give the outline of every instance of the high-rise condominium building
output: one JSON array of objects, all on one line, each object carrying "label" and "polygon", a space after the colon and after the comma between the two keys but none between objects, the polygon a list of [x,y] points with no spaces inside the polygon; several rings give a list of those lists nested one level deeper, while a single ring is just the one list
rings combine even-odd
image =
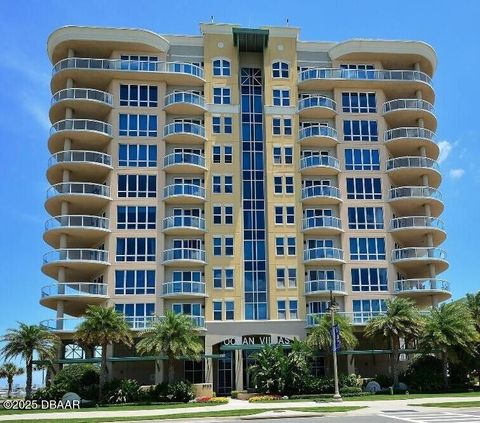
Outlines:
[{"label": "high-rise condominium building", "polygon": [[[440,247],[446,236],[440,215],[443,211],[435,136],[434,92],[431,79],[437,63],[432,47],[417,41],[352,40],[341,42],[300,42],[298,29],[290,27],[243,28],[237,25],[203,24],[199,36],[162,35],[139,29],[64,27],[50,34],[47,53],[53,65],[48,172],[49,189],[45,206],[49,214],[44,237],[52,250],[45,255],[42,271],[53,280],[42,291],[41,304],[56,311],[56,318],[42,322],[64,339],[59,363],[81,361],[96,354],[73,344],[73,331],[90,303],[114,306],[137,332],[147,327],[168,310],[189,315],[199,329],[205,348],[201,362],[179,361],[175,374],[195,382],[212,382],[218,395],[252,385],[248,371],[251,353],[269,342],[287,344],[306,337],[317,316],[326,312],[331,291],[344,314],[351,318],[360,341],[355,351],[341,351],[339,369],[368,376],[388,371],[387,344],[369,341],[361,334],[368,319],[385,311],[385,300],[396,296],[411,297],[422,309],[451,297],[448,283],[437,276],[447,268],[445,253]],[[118,345],[109,350],[110,377],[136,377],[142,384],[161,380],[164,369],[149,357],[138,357],[134,350]],[[317,356],[312,371],[319,375],[325,371],[324,356]]]}]

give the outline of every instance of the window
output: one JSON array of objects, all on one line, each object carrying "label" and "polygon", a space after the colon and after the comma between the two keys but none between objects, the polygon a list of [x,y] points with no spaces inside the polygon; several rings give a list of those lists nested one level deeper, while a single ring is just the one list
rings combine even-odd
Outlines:
[{"label": "window", "polygon": [[157,115],[131,114],[119,114],[119,136],[132,136],[134,137],[139,136],[157,137]]},{"label": "window", "polygon": [[138,107],[158,107],[158,90],[157,86],[139,85],[126,85],[120,84],[120,106]]},{"label": "window", "polygon": [[234,320],[234,302],[230,300],[225,300],[224,304],[225,306],[225,316],[223,316],[223,302],[220,300],[213,300],[213,320]]},{"label": "window", "polygon": [[213,163],[218,163],[216,164],[222,163],[222,149],[223,151],[223,163],[227,164],[231,164],[233,161],[233,147],[230,145],[221,146],[219,145],[214,145],[213,148]]},{"label": "window", "polygon": [[349,229],[356,229],[360,230],[365,229],[384,229],[384,224],[383,211],[382,207],[348,207],[348,219]]},{"label": "window", "polygon": [[287,318],[286,313],[286,301],[284,300],[277,300],[277,319],[281,320],[285,320]]},{"label": "window", "polygon": [[227,236],[224,238],[225,244],[225,255],[228,256],[233,256],[234,248],[233,243],[234,245],[234,241],[233,237],[229,236]]},{"label": "window", "polygon": [[282,237],[276,237],[276,255],[279,256],[283,256],[285,253],[285,239]]},{"label": "window", "polygon": [[353,312],[353,323],[363,323],[367,322],[371,318],[377,316],[387,311],[385,300],[381,299],[373,299],[369,300],[352,300]]},{"label": "window", "polygon": [[224,206],[224,223],[227,224],[233,224],[233,206]]},{"label": "window", "polygon": [[214,87],[213,90],[213,100],[214,104],[230,104],[231,102],[231,92],[230,88],[226,87]]},{"label": "window", "polygon": [[131,303],[125,304],[121,303],[117,303],[115,306],[115,311],[124,315],[126,320],[130,327],[136,329],[140,328],[142,329],[150,326],[152,322],[155,315],[155,303]]},{"label": "window", "polygon": [[221,256],[222,254],[222,238],[220,237],[213,237],[213,252],[214,256]]},{"label": "window", "polygon": [[156,207],[152,206],[117,206],[117,229],[156,229]]},{"label": "window", "polygon": [[145,197],[152,198],[156,197],[156,175],[134,175],[136,174],[124,175],[120,174],[118,177],[118,197],[124,198],[125,197],[133,198],[136,197]]},{"label": "window", "polygon": [[213,208],[213,223],[216,224],[233,224],[233,206],[229,205],[221,206],[223,205],[214,205]]},{"label": "window", "polygon": [[344,141],[365,141],[374,142],[378,141],[378,130],[377,121],[373,120],[344,120],[343,123]]},{"label": "window", "polygon": [[276,269],[276,274],[277,288],[284,288],[286,287],[285,274],[285,268],[280,267]]},{"label": "window", "polygon": [[275,224],[283,224],[283,207],[281,206],[275,206]]},{"label": "window", "polygon": [[288,271],[288,287],[291,288],[296,288],[297,284],[297,273],[296,268],[289,268]]},{"label": "window", "polygon": [[[274,193],[277,194],[281,194],[285,191],[285,194],[293,194],[294,192],[294,187],[293,176],[274,176]],[[285,188],[283,188],[283,185],[285,185]]]},{"label": "window", "polygon": [[287,251],[287,255],[292,256],[296,255],[296,238],[293,236],[289,236],[285,237],[276,237],[276,255],[280,256],[285,255],[285,245],[287,246],[286,253]]},{"label": "window", "polygon": [[289,64],[285,62],[279,61],[277,61],[272,63],[272,77],[275,78],[288,78],[289,76]]},{"label": "window", "polygon": [[202,305],[199,303],[174,303],[176,304],[172,304],[172,308],[171,309],[174,313],[179,314],[184,314],[190,316],[202,316]]},{"label": "window", "polygon": [[375,149],[345,149],[345,170],[352,170],[375,171],[380,170],[380,163],[379,150]]},{"label": "window", "polygon": [[193,384],[204,383],[205,380],[204,375],[205,375],[204,370],[204,360],[196,361],[188,360],[184,360],[184,378],[188,381]]},{"label": "window", "polygon": [[215,59],[213,62],[213,75],[216,76],[230,76],[231,74],[231,68],[230,61],[225,59]]},{"label": "window", "polygon": [[388,291],[387,268],[352,268],[351,271],[352,287],[352,291]]},{"label": "window", "polygon": [[131,237],[127,238],[117,238],[116,249],[116,262],[133,261],[155,261],[156,249],[156,238],[140,238]]},{"label": "window", "polygon": [[157,167],[157,145],[120,144],[119,145],[119,166],[142,167]]},{"label": "window", "polygon": [[344,92],[342,95],[342,106],[343,112],[348,113],[376,113],[376,97],[375,93],[370,92],[370,93],[361,92],[361,93],[348,92]]},{"label": "window", "polygon": [[212,179],[213,183],[212,182],[213,188],[213,193],[220,193],[222,192],[221,187],[222,189],[221,176],[217,175],[214,175]]},{"label": "window", "polygon": [[340,67],[341,69],[358,70],[372,70],[374,69],[374,65],[370,64],[341,64]]},{"label": "window", "polygon": [[290,106],[290,90],[288,89],[273,89],[273,105],[276,106]]},{"label": "window", "polygon": [[225,304],[225,320],[234,320],[234,301],[229,300],[227,301],[226,299]]},{"label": "window", "polygon": [[273,135],[281,135],[288,136],[292,135],[292,119],[288,118],[274,117],[272,120],[272,129]]},{"label": "window", "polygon": [[115,295],[146,295],[155,294],[155,270],[115,270]]},{"label": "window", "polygon": [[213,159],[213,163],[221,163],[222,154],[221,153],[222,149],[221,146],[217,145],[214,145],[212,149]]},{"label": "window", "polygon": [[285,223],[291,225],[291,224],[295,224],[295,207],[293,206],[276,206],[274,207],[275,215],[275,224],[281,224]]},{"label": "window", "polygon": [[[229,194],[233,193],[233,178],[231,175],[227,175],[223,176],[223,180],[224,182],[222,186],[222,176],[218,175],[214,175],[212,179],[213,183],[213,193],[224,193]],[[223,186],[223,191],[222,189]]]},{"label": "window", "polygon": [[298,319],[298,301],[293,299],[290,299],[289,302],[289,318],[292,319]]},{"label": "window", "polygon": [[222,320],[222,301],[220,300],[214,300],[213,303],[213,320]]},{"label": "window", "polygon": [[212,132],[217,134],[222,133],[227,134],[231,134],[232,132],[232,117],[230,116],[213,116],[212,119]]},{"label": "window", "polygon": [[233,177],[231,176],[226,175],[225,177],[224,175],[224,192],[227,193],[233,193]]},{"label": "window", "polygon": [[292,164],[293,162],[293,147],[291,146],[274,146],[273,149],[273,165]]},{"label": "window", "polygon": [[385,247],[385,238],[376,238],[372,237],[366,238],[350,238],[350,260],[386,260]]},{"label": "window", "polygon": [[234,286],[234,269],[232,268],[226,268],[225,271],[225,288],[233,288]]},{"label": "window", "polygon": [[122,70],[133,70],[152,71],[156,71],[157,67],[158,57],[156,56],[149,56],[127,55],[121,55],[120,58],[121,60],[120,65]]},{"label": "window", "polygon": [[213,271],[213,287],[216,289],[221,289],[222,287],[222,269],[220,268],[214,268]]},{"label": "window", "polygon": [[234,286],[234,268],[213,268],[213,287],[217,289],[223,289],[221,288],[232,289]]},{"label": "window", "polygon": [[381,178],[347,178],[347,199],[382,199],[381,184]]}]

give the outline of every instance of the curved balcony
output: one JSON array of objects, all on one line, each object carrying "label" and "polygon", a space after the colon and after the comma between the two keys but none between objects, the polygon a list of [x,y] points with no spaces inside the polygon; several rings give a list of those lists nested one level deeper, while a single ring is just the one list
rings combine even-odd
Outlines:
[{"label": "curved balcony", "polygon": [[174,122],[164,126],[163,137],[166,142],[178,143],[197,144],[203,144],[206,140],[205,131],[205,127],[199,124],[186,122]]},{"label": "curved balcony", "polygon": [[64,332],[68,333],[75,332],[78,326],[82,323],[84,319],[80,318],[57,318],[55,319],[49,319],[41,321],[39,324],[42,328],[55,332]]},{"label": "curved balcony", "polygon": [[104,217],[84,215],[60,215],[49,219],[45,224],[44,241],[55,248],[59,248],[60,244],[60,238],[63,233],[69,235],[69,247],[80,247],[83,245],[90,245],[98,242],[102,239],[110,232],[109,225],[109,219]]},{"label": "curved balcony", "polygon": [[[335,313],[345,317],[351,320],[352,324],[356,326],[363,326],[367,324],[369,320],[385,313],[381,311],[364,311],[362,312],[341,312]],[[306,315],[306,327],[309,328],[313,327],[318,324],[318,319],[328,313],[310,313]]]},{"label": "curved balcony", "polygon": [[315,248],[308,248],[304,250],[304,263],[311,265],[336,265],[340,264],[345,263],[343,255],[343,250],[338,248],[324,247],[319,247]]},{"label": "curved balcony", "polygon": [[429,186],[438,187],[441,181],[441,176],[438,162],[430,158],[426,157],[412,156],[414,157],[401,157],[389,159],[386,165],[386,170],[393,184],[398,185],[413,185],[422,181],[422,176],[428,176]]},{"label": "curved balcony", "polygon": [[392,250],[392,262],[400,268],[407,270],[408,269],[417,268],[422,265],[429,264],[434,264],[437,273],[440,273],[446,270],[448,266],[446,251],[442,249],[433,247],[409,247]]},{"label": "curved balcony", "polygon": [[334,235],[343,232],[341,219],[337,217],[329,216],[311,216],[303,219],[303,232],[314,235]]},{"label": "curved balcony", "polygon": [[341,296],[347,295],[344,281],[338,280],[310,280],[305,282],[305,296],[330,296],[330,292],[334,295]]},{"label": "curved balcony", "polygon": [[336,114],[336,102],[330,98],[323,96],[317,95],[313,95],[308,97],[300,99],[297,106],[298,112],[301,118],[311,118],[315,119],[330,118],[334,117]]},{"label": "curved balcony", "polygon": [[298,76],[298,84],[301,89],[331,90],[335,88],[369,88],[382,89],[388,98],[399,98],[407,91],[411,91],[422,90],[422,98],[432,103],[434,99],[434,93],[431,79],[427,74],[420,71],[412,70],[371,70],[331,68],[312,68],[300,72]]},{"label": "curved balcony", "polygon": [[386,146],[392,155],[399,157],[402,156],[415,156],[419,154],[422,147],[425,148],[425,152],[426,156],[437,160],[439,153],[439,148],[436,142],[436,134],[428,129],[417,127],[400,127],[394,129],[386,130],[384,134],[384,141]]},{"label": "curved balcony", "polygon": [[147,81],[157,82],[164,81],[170,85],[203,86],[204,82],[204,72],[202,68],[190,63],[155,61],[130,60],[116,59],[82,58],[73,57],[61,60],[54,65],[53,70],[53,75],[51,83],[52,91],[57,91],[66,85],[67,78],[73,78],[79,85],[105,88],[113,79]]},{"label": "curved balcony", "polygon": [[192,115],[203,114],[206,109],[205,104],[204,97],[195,93],[184,91],[182,92],[173,92],[167,95],[164,100],[164,110],[169,113],[183,115]]},{"label": "curved balcony", "polygon": [[337,145],[338,139],[337,131],[333,128],[328,126],[311,126],[300,129],[298,135],[298,139],[302,146],[309,147],[333,147]]},{"label": "curved balcony", "polygon": [[336,204],[341,202],[340,190],[336,187],[327,185],[316,185],[302,188],[301,197],[302,203],[309,205]]},{"label": "curved balcony", "polygon": [[443,221],[437,218],[426,216],[412,216],[410,217],[401,217],[392,219],[390,223],[390,231],[397,241],[398,241],[403,245],[407,245],[410,243],[413,245],[421,245],[426,242],[426,235],[432,235],[433,245],[437,246],[446,240],[446,234]]},{"label": "curved balcony", "polygon": [[206,286],[204,282],[184,281],[175,281],[173,282],[164,282],[162,285],[162,296],[174,299],[175,298],[181,299],[182,298],[187,298],[206,297]]},{"label": "curved balcony", "polygon": [[67,88],[56,92],[53,96],[51,102],[51,106],[49,114],[51,122],[56,122],[65,118],[65,114],[66,108],[74,109],[76,117],[85,117],[99,119],[104,119],[113,108],[113,95],[107,92],[99,90],[87,88]]},{"label": "curved balcony", "polygon": [[427,101],[413,98],[414,99],[395,99],[384,103],[383,108],[383,115],[390,127],[415,126],[418,124],[418,119],[422,119],[424,123],[424,127],[433,131],[436,129],[437,123],[435,115],[434,106]]},{"label": "curved balcony", "polygon": [[303,157],[300,161],[299,167],[302,175],[337,175],[340,171],[340,166],[339,161],[336,157],[321,155],[313,155],[311,156]]},{"label": "curved balcony", "polygon": [[105,207],[111,199],[110,194],[110,187],[105,185],[92,183],[67,182],[65,183],[59,183],[52,186],[47,190],[47,199],[45,205],[46,210],[50,215],[55,216],[61,214],[61,206],[62,202],[69,202],[69,213],[77,215],[88,214],[94,214]]},{"label": "curved balcony", "polygon": [[203,203],[206,198],[206,192],[204,187],[192,184],[172,184],[165,187],[163,191],[163,200],[168,203],[185,204],[196,204]]},{"label": "curved balcony", "polygon": [[404,296],[416,299],[418,298],[435,296],[440,302],[447,300],[452,296],[449,282],[443,279],[435,279],[426,278],[422,279],[414,279],[398,280],[394,282],[394,293],[400,296]]},{"label": "curved balcony", "polygon": [[177,265],[186,266],[197,266],[206,264],[206,255],[205,250],[200,249],[184,248],[174,248],[163,251],[163,264],[168,265],[179,266]]},{"label": "curved balcony", "polygon": [[105,267],[110,265],[108,255],[108,251],[104,250],[83,248],[66,248],[53,250],[45,254],[43,258],[43,262],[42,271],[47,275],[55,279],[58,275],[59,268],[65,268],[67,279],[72,280],[78,279],[83,280],[87,280],[99,274]]},{"label": "curved balcony", "polygon": [[164,218],[163,223],[163,228],[164,232],[173,235],[186,235],[202,233],[206,231],[205,219],[200,217],[185,215],[176,215],[174,216],[169,216]]},{"label": "curved balcony", "polygon": [[182,152],[174,152],[164,157],[163,168],[165,172],[170,173],[204,173],[206,169],[205,161],[205,157],[202,155],[192,153]]},{"label": "curved balcony", "polygon": [[112,138],[112,126],[108,123],[102,121],[90,119],[65,119],[57,122],[52,125],[48,142],[49,149],[52,153],[62,151],[64,147],[64,140],[67,138],[77,141],[78,147],[82,149],[85,147],[96,147],[93,149],[103,149]]},{"label": "curved balcony", "polygon": [[430,205],[431,215],[437,217],[442,213],[444,206],[441,193],[435,188],[423,186],[404,186],[390,189],[388,200],[398,213],[402,215],[421,215],[425,214],[425,205]]},{"label": "curved balcony", "polygon": [[71,173],[71,179],[95,178],[95,181],[105,180],[108,173],[112,168],[112,160],[110,155],[105,153],[92,151],[69,150],[56,153],[51,156],[48,163],[47,178],[52,185],[63,181],[63,171],[68,169]]},{"label": "curved balcony", "polygon": [[79,282],[67,282],[54,284],[42,287],[41,294],[40,304],[51,309],[56,309],[58,301],[63,301],[65,313],[74,316],[79,316],[83,314],[87,306],[91,304],[100,304],[108,299],[108,285],[101,283]]}]

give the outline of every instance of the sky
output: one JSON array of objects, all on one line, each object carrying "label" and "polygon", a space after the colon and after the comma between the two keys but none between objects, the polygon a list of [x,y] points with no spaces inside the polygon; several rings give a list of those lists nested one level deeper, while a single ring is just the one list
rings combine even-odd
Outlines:
[{"label": "sky", "polygon": [[480,133],[478,112],[474,103],[480,98],[480,31],[479,26],[480,2],[462,0],[454,2],[442,0],[364,1],[353,0],[331,1],[277,0],[273,2],[258,0],[227,1],[153,0],[117,1],[95,0],[63,1],[47,0],[0,0],[0,48],[3,54],[0,64],[0,86],[4,87],[0,96],[0,140],[5,156],[0,165],[0,220],[5,222],[0,238],[0,335],[20,321],[32,324],[54,316],[54,312],[39,306],[40,287],[54,282],[41,273],[42,255],[50,249],[42,240],[44,223],[48,216],[43,207],[48,185],[45,175],[49,155],[47,145],[49,126],[48,113],[51,96],[49,85],[52,66],[46,54],[47,38],[52,31],[64,25],[81,25],[143,28],[166,34],[199,34],[199,22],[209,22],[236,23],[249,27],[290,24],[301,28],[300,40],[340,41],[352,38],[422,40],[432,45],[438,54],[438,68],[434,78],[438,124],[437,134],[441,149],[440,164],[444,179],[440,188],[445,204],[444,220],[448,236],[442,247],[447,250],[450,268],[440,276],[450,281],[454,299],[480,289],[480,280],[475,270],[480,258],[475,249],[475,239],[480,238],[480,224],[475,224],[479,217],[480,200],[475,192],[480,192],[480,167],[476,165],[475,157],[480,154]]}]

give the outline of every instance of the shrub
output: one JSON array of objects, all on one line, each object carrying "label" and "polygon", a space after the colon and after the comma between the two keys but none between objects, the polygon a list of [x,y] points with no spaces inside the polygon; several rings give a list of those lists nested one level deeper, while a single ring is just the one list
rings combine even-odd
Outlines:
[{"label": "shrub", "polygon": [[363,393],[361,388],[358,386],[344,386],[339,389],[341,395],[348,394],[352,394]]},{"label": "shrub", "polygon": [[188,402],[194,398],[193,386],[190,382],[186,381],[178,381],[168,386],[168,396],[170,401],[177,402]]},{"label": "shrub", "polygon": [[443,379],[442,364],[441,360],[433,356],[420,356],[412,362],[409,365],[405,374],[405,381],[407,385],[413,389],[420,391],[434,391],[441,390],[443,386]]},{"label": "shrub", "polygon": [[258,395],[260,396],[255,396],[250,398],[249,401],[251,403],[259,402],[270,401],[281,400],[282,398],[281,396],[277,395]]},{"label": "shrub", "polygon": [[393,380],[391,376],[387,375],[381,375],[383,374],[375,376],[374,380],[378,383],[380,384],[381,388],[385,388],[389,387],[393,385]]},{"label": "shrub", "polygon": [[122,379],[124,380],[114,381],[110,382],[109,385],[104,388],[104,397],[107,402],[112,403],[125,403],[137,401],[139,398],[139,385],[137,381],[132,379]]},{"label": "shrub", "polygon": [[154,387],[151,392],[151,396],[152,400],[164,402],[165,401],[169,401],[168,394],[169,396],[169,386],[167,382],[161,382]]},{"label": "shrub", "polygon": [[52,400],[59,401],[67,391],[63,387],[52,385],[51,386],[44,388],[39,389],[34,393],[33,394],[33,399],[38,400]]},{"label": "shrub", "polygon": [[360,387],[362,383],[362,379],[360,375],[352,374],[348,375],[341,375],[339,379],[339,385],[342,387]]},{"label": "shrub", "polygon": [[200,397],[196,398],[195,402],[199,403],[216,404],[224,404],[228,403],[228,398],[226,397],[218,397],[202,396],[204,397]]},{"label": "shrub", "polygon": [[334,393],[334,382],[333,378],[327,377],[318,377],[310,376],[305,379],[304,386],[300,393],[310,394],[329,393]]}]

